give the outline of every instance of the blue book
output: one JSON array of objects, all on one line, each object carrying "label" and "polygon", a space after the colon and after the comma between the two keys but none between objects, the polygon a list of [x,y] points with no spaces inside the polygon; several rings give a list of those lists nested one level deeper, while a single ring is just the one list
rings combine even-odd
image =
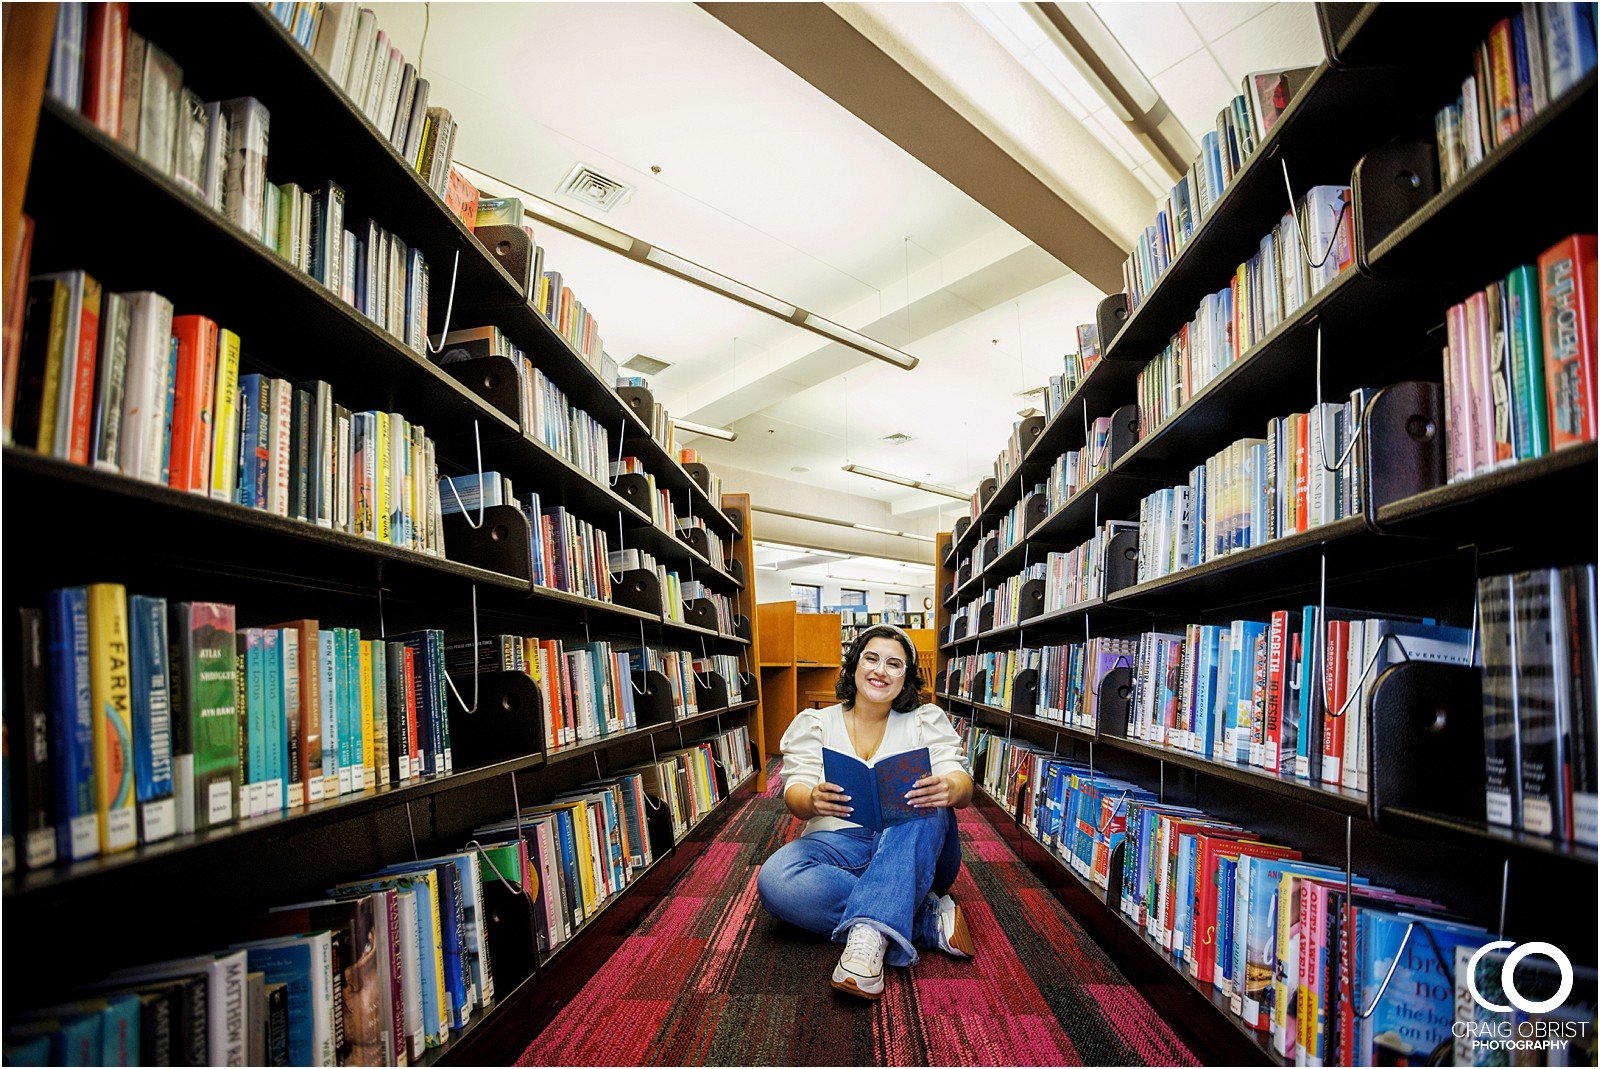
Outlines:
[{"label": "blue book", "polygon": [[464,950],[465,920],[462,904],[459,872],[453,862],[445,860],[430,860],[386,867],[379,875],[401,875],[429,871],[434,873],[438,897],[438,911],[444,972],[443,976],[451,1018],[447,1025],[452,1031],[465,1027],[472,1009],[467,976],[468,967]]},{"label": "blue book", "polygon": [[[1317,756],[1320,761],[1320,739],[1313,739],[1319,732],[1322,714],[1317,686],[1313,682],[1316,678],[1316,668],[1325,651],[1317,648],[1318,640],[1322,633],[1318,625],[1318,606],[1308,604],[1303,610],[1300,632],[1300,652],[1296,676],[1296,699],[1294,706],[1297,716],[1293,774],[1299,779],[1310,779],[1312,771],[1312,748],[1314,740],[1317,747]],[[1286,705],[1284,736],[1287,753],[1288,723]]]},{"label": "blue book", "polygon": [[240,778],[246,784],[245,797],[241,798],[241,812],[246,815],[257,815],[263,811],[266,742],[267,738],[265,682],[262,629],[246,628],[237,632],[237,642],[244,654],[244,682],[246,738],[245,742],[246,766]]},{"label": "blue book", "polygon": [[335,628],[335,640],[341,719],[339,738],[339,775],[342,790],[356,790],[362,785],[358,778],[362,752],[362,721],[359,688],[358,658],[354,654],[353,628]]},{"label": "blue book", "polygon": [[[1352,1001],[1364,1007],[1377,1003],[1369,1018],[1357,1021],[1355,1050],[1343,1054],[1355,1056],[1350,1064],[1369,1065],[1422,1064],[1436,1047],[1451,1040],[1455,1014],[1455,948],[1465,947],[1475,951],[1492,938],[1485,930],[1419,914],[1394,912],[1358,905],[1354,910]],[[1382,998],[1374,999],[1374,994],[1387,982]]]},{"label": "blue book", "polygon": [[64,1061],[51,1061],[51,1039],[49,1035],[36,1032],[12,1031],[7,1033],[3,1046],[3,1062],[9,1066],[36,1066],[41,1067],[65,1064]]},{"label": "blue book", "polygon": [[464,513],[474,517],[481,503],[484,508],[506,504],[502,475],[496,471],[454,477],[441,478],[439,482],[440,512],[444,515]]},{"label": "blue book", "polygon": [[1176,880],[1173,891],[1172,955],[1181,960],[1186,960],[1191,956],[1193,949],[1190,936],[1192,930],[1194,897],[1192,893],[1195,881],[1194,873],[1198,846],[1198,836],[1191,834],[1184,834],[1179,837]]},{"label": "blue book", "polygon": [[96,855],[99,850],[99,821],[95,798],[93,726],[90,686],[87,594],[84,587],[51,590],[47,603],[51,769],[55,784],[58,855],[63,859],[78,860]]},{"label": "blue book", "polygon": [[55,23],[47,86],[49,95],[75,111],[81,110],[84,75],[84,60],[86,25],[85,4],[78,2],[60,3]]},{"label": "blue book", "polygon": [[283,655],[280,630],[262,629],[262,656],[264,703],[263,775],[266,811],[271,812],[283,809],[286,804],[287,775],[285,758],[287,742],[283,686]]},{"label": "blue book", "polygon": [[1235,935],[1235,899],[1238,858],[1223,856],[1218,858],[1217,937],[1216,966],[1212,980],[1213,988],[1225,992],[1233,977],[1233,951]]},{"label": "blue book", "polygon": [[161,483],[165,485],[170,483],[170,471],[171,449],[179,357],[179,340],[174,336],[170,342],[168,365],[165,383],[165,405],[164,428],[162,448]]},{"label": "blue book", "polygon": [[239,414],[240,436],[238,478],[235,496],[236,503],[249,507],[260,508],[265,505],[265,455],[257,450],[264,417],[263,400],[266,393],[263,375],[252,373],[239,375]]},{"label": "blue book", "polygon": [[334,628],[321,628],[317,635],[322,728],[323,758],[322,775],[333,782],[335,794],[343,792],[347,787],[340,781],[340,732],[342,716],[341,705],[342,696],[338,684]]},{"label": "blue book", "polygon": [[336,897],[387,890],[415,893],[417,928],[415,935],[419,962],[422,1025],[426,1046],[438,1047],[448,1038],[449,1023],[440,1018],[438,985],[440,977],[434,965],[441,951],[435,940],[435,917],[443,928],[443,917],[438,913],[434,895],[428,881],[415,874],[424,866],[415,866],[409,874],[396,872],[376,875],[334,887],[329,892]]},{"label": "blue book", "polygon": [[330,934],[324,931],[301,936],[271,939],[241,944],[236,948],[246,950],[249,972],[263,972],[266,983],[286,985],[290,1063],[296,1065],[330,1065],[334,1058],[334,1037],[327,1025],[332,1015],[323,1011],[332,1009],[332,955]]},{"label": "blue book", "polygon": [[1591,4],[1553,3],[1540,6],[1544,35],[1544,55],[1548,70],[1548,97],[1552,102],[1583,79],[1586,74],[1596,66],[1596,35]]},{"label": "blue book", "polygon": [[141,810],[140,841],[153,842],[169,837],[176,831],[173,773],[173,752],[167,601],[162,598],[131,594],[129,599],[130,661],[136,794]]},{"label": "blue book", "polygon": [[572,913],[571,925],[575,932],[582,925],[586,911],[577,866],[578,862],[573,830],[571,811],[563,809],[555,812],[562,876]]},{"label": "blue book", "polygon": [[936,815],[933,808],[914,808],[904,800],[917,780],[931,774],[931,755],[926,747],[876,758],[870,765],[855,756],[824,746],[824,775],[827,781],[841,787],[850,800],[851,813],[847,820],[875,832],[907,821]]}]

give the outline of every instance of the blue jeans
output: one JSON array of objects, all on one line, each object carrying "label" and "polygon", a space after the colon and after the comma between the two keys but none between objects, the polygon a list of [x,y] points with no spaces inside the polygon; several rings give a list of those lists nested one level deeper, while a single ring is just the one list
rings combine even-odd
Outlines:
[{"label": "blue jeans", "polygon": [[914,819],[875,833],[863,828],[822,831],[800,837],[775,851],[760,869],[757,892],[769,914],[806,930],[842,943],[853,925],[864,922],[888,937],[887,963],[903,967],[917,962],[917,947],[932,948],[939,946],[936,894],[947,893],[959,873],[962,856],[955,811],[943,808],[934,817]]}]

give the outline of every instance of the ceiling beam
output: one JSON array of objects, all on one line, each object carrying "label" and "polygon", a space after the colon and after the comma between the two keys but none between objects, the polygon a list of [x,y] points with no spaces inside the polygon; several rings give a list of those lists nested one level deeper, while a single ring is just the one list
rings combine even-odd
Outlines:
[{"label": "ceiling beam", "polygon": [[1104,292],[1121,291],[1124,248],[961,113],[825,3],[718,3],[700,3],[701,8],[794,72]]}]

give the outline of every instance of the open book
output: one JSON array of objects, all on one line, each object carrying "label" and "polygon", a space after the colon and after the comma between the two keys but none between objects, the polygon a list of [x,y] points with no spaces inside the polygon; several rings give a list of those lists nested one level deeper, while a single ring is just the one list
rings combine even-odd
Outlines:
[{"label": "open book", "polygon": [[931,754],[926,746],[878,758],[873,765],[868,765],[854,755],[823,747],[825,781],[841,786],[848,797],[853,811],[847,819],[877,833],[908,820],[932,816],[936,811],[933,807],[915,808],[904,800],[918,779],[931,774]]}]

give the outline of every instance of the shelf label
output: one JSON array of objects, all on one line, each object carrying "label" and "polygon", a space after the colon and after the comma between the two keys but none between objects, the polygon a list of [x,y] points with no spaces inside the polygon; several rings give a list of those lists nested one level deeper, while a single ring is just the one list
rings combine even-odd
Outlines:
[{"label": "shelf label", "polygon": [[176,804],[174,799],[169,797],[144,803],[142,807],[143,840],[148,843],[160,841],[172,837],[176,832]]}]

